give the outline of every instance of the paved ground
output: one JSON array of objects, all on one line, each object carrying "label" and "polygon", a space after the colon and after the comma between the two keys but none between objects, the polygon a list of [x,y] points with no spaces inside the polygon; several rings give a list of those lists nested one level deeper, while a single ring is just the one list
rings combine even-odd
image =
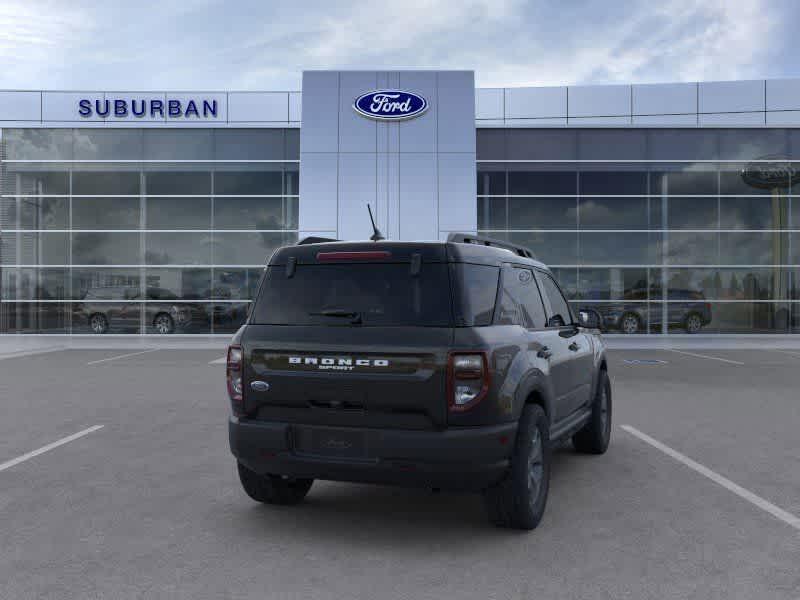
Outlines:
[{"label": "paved ground", "polygon": [[[692,355],[669,351],[619,350],[610,353],[616,412],[612,446],[604,457],[586,457],[565,449],[557,452],[548,510],[538,530],[527,534],[495,529],[486,523],[479,497],[412,490],[316,482],[305,504],[291,508],[264,507],[251,502],[241,491],[228,450],[223,365],[208,363],[222,355],[218,350],[161,349],[156,351],[71,349],[45,354],[0,358],[0,596],[4,598],[391,598],[631,598],[800,599],[800,525],[790,520],[800,515],[800,351],[754,350],[696,350]],[[706,476],[618,426],[627,424],[711,470]],[[6,462],[95,425],[103,427],[15,465]],[[628,359],[658,359],[667,363],[629,365]],[[782,519],[770,513],[767,502],[784,511]]]}]

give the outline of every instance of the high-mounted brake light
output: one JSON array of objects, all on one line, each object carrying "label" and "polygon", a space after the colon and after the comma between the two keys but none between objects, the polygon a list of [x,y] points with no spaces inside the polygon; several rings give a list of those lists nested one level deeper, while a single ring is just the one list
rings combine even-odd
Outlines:
[{"label": "high-mounted brake light", "polygon": [[378,260],[385,260],[391,258],[391,253],[387,251],[333,251],[331,252],[319,252],[316,256],[317,260],[321,262],[341,261]]},{"label": "high-mounted brake light", "polygon": [[236,345],[232,345],[228,347],[226,366],[226,374],[227,388],[233,412],[237,415],[241,415],[244,411],[242,389],[243,391],[242,376],[242,350],[240,346]]},{"label": "high-mounted brake light", "polygon": [[471,409],[487,395],[490,383],[490,372],[488,366],[488,357],[486,352],[451,352],[449,356],[447,384],[448,407],[451,412],[461,412]]}]

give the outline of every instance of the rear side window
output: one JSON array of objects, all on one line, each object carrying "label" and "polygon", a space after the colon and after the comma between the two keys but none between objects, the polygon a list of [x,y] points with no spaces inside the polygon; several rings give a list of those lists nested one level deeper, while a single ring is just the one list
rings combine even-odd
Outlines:
[{"label": "rear side window", "polygon": [[549,275],[543,273],[539,273],[539,278],[541,285],[542,292],[548,299],[551,309],[550,319],[555,319],[559,317],[562,325],[567,325],[572,323],[572,318],[568,304],[561,292],[553,280]]},{"label": "rear side window", "polygon": [[545,326],[545,315],[543,303],[532,271],[524,268],[508,267],[502,270],[502,283],[499,309],[496,318],[496,325],[519,325],[528,329],[541,328]]},{"label": "rear side window", "polygon": [[452,322],[449,276],[447,264],[423,264],[418,274],[412,277],[410,264],[347,264],[297,265],[292,276],[288,277],[284,266],[269,266],[254,307],[251,322],[257,324],[286,325],[365,326],[450,326]]},{"label": "rear side window", "polygon": [[494,311],[498,285],[499,267],[462,263],[458,263],[452,266],[459,294],[459,300],[457,309],[459,325],[466,326],[484,326],[491,325]]}]

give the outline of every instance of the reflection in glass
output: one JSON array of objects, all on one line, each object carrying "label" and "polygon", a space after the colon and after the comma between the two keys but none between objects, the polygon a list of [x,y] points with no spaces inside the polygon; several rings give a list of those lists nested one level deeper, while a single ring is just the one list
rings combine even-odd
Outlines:
[{"label": "reflection in glass", "polygon": [[648,333],[651,314],[656,304],[645,302],[595,302],[583,304],[579,301],[573,301],[572,305],[573,309],[580,310],[584,308],[597,311],[601,316],[601,330],[610,333],[620,333],[630,335]]},{"label": "reflection in glass", "polygon": [[214,179],[214,193],[218,195],[282,195],[283,191],[283,175],[281,171],[216,171]]},{"label": "reflection in glass", "polygon": [[648,300],[648,270],[644,268],[609,268],[605,269],[581,268],[579,272],[579,298],[589,300],[608,300],[615,299],[638,300]]},{"label": "reflection in glass", "polygon": [[[37,170],[37,165],[27,165],[23,167],[12,166],[10,171],[5,174],[4,180],[3,193],[8,194],[32,196],[47,195],[69,195],[69,173],[65,171],[43,171]],[[52,165],[47,165],[46,168],[53,169]]]},{"label": "reflection in glass", "polygon": [[4,231],[0,237],[0,252],[3,265],[63,265],[68,264],[69,250],[69,233],[58,232],[12,233]]},{"label": "reflection in glass", "polygon": [[213,152],[214,146],[214,130],[197,128],[187,129],[180,129],[176,128],[162,129],[143,129],[143,156],[150,160],[214,160]]},{"label": "reflection in glass", "polygon": [[272,233],[266,232],[254,233],[226,233],[214,232],[214,264],[221,265],[265,265],[274,251],[277,247],[297,242],[297,233]]},{"label": "reflection in glass", "polygon": [[579,260],[580,264],[612,264],[616,265],[637,264],[651,264],[657,262],[660,256],[660,248],[661,234],[657,232],[587,232],[581,231],[579,235],[579,243],[580,249]]},{"label": "reflection in glass", "polygon": [[649,229],[650,221],[648,213],[649,200],[645,197],[635,198],[620,197],[614,198],[590,198],[582,197],[579,201],[579,221],[581,229]]},{"label": "reflection in glass", "polygon": [[711,328],[721,333],[789,333],[791,313],[790,305],[782,303],[738,303],[712,303],[711,307],[714,317]]},{"label": "reflection in glass", "polygon": [[685,291],[707,299],[734,300],[784,300],[790,297],[789,271],[777,267],[773,268],[731,268],[709,269],[669,269],[669,298],[673,299]]},{"label": "reflection in glass", "polygon": [[577,195],[577,173],[573,171],[508,171],[508,194],[513,195],[537,195],[541,196],[554,195]]},{"label": "reflection in glass", "polygon": [[65,197],[39,197],[21,196],[8,201],[15,203],[15,211],[19,216],[19,222],[17,226],[20,229],[69,229],[69,199]]},{"label": "reflection in glass", "polygon": [[667,250],[665,258],[667,263],[679,265],[703,264],[710,265],[719,264],[718,240],[719,233],[706,233],[671,231],[665,237],[665,246]]},{"label": "reflection in glass", "polygon": [[545,197],[529,197],[525,198],[511,197],[507,199],[508,213],[508,228],[513,229],[564,229],[573,230],[577,228],[577,198]]},{"label": "reflection in glass", "polygon": [[217,197],[214,201],[214,224],[216,229],[253,229],[266,230],[297,229],[297,198],[231,198]]},{"label": "reflection in glass", "polygon": [[721,232],[720,237],[720,264],[769,265],[787,264],[788,260],[788,236],[782,232]]},{"label": "reflection in glass", "polygon": [[508,218],[509,204],[508,198],[504,197],[492,197],[490,198],[480,197],[477,199],[478,209],[478,216],[477,221],[479,229],[510,229],[511,225]]},{"label": "reflection in glass", "polygon": [[687,294],[696,294],[709,299],[718,298],[723,285],[719,269],[667,269],[668,286],[667,293],[667,299],[678,299]]},{"label": "reflection in glass", "polygon": [[129,160],[143,159],[143,132],[139,129],[124,129],[120,128],[108,129],[88,129],[72,129],[74,142],[73,147],[75,160],[106,160],[110,159]]},{"label": "reflection in glass", "polygon": [[119,197],[97,198],[73,197],[72,202],[73,217],[72,224],[73,229],[95,229],[99,230],[118,229],[138,229],[140,221],[140,201],[138,197]]},{"label": "reflection in glass", "polygon": [[132,171],[72,171],[72,195],[140,195],[140,174],[138,170]]},{"label": "reflection in glass", "polygon": [[73,129],[54,129],[36,128],[22,129],[4,128],[2,139],[6,158],[14,160],[51,160],[56,161],[71,160],[73,156]]},{"label": "reflection in glass", "polygon": [[7,268],[0,270],[2,277],[0,284],[0,298],[5,301],[22,300],[61,300],[68,299],[69,293],[69,278],[67,269],[59,268]]},{"label": "reflection in glass", "polygon": [[159,197],[149,196],[146,200],[146,229],[211,229],[211,199],[207,197]]},{"label": "reflection in glass", "polygon": [[136,265],[141,264],[140,237],[138,233],[95,232],[85,233],[72,233],[72,264],[81,265]]},{"label": "reflection in glass", "polygon": [[180,333],[208,333],[210,329],[209,305],[202,303],[194,303],[176,300],[169,302],[150,302],[144,305],[144,323],[145,333],[165,335]]},{"label": "reflection in glass", "polygon": [[110,294],[134,301],[127,302],[114,302],[102,301],[106,298],[96,298],[91,291],[81,302],[77,302],[72,305],[72,332],[77,333],[89,333],[98,335],[110,333],[123,334],[135,334],[140,332],[140,325],[143,305],[135,300],[139,299],[138,291],[125,288],[115,289],[110,288],[101,293],[105,295]]},{"label": "reflection in glass", "polygon": [[501,196],[506,194],[506,171],[485,170],[479,166],[479,170],[477,176],[477,195],[497,195]]},{"label": "reflection in glass", "polygon": [[185,171],[181,172],[171,171],[147,171],[145,175],[146,181],[146,194],[151,195],[207,195],[211,193],[211,173],[201,171]]},{"label": "reflection in glass", "polygon": [[247,317],[248,311],[251,305],[247,303],[220,303],[211,305],[212,325],[214,333],[235,333],[241,326]]},{"label": "reflection in glass", "polygon": [[211,291],[211,297],[217,299],[242,299],[247,300],[254,299],[260,279],[263,273],[264,269],[255,269],[215,268],[214,275],[213,287]]},{"label": "reflection in glass", "polygon": [[184,269],[162,268],[148,268],[146,272],[146,279],[145,297],[149,300],[169,300],[176,299],[193,300],[205,299],[211,297],[211,269],[198,269],[190,268]]},{"label": "reflection in glass", "polygon": [[279,160],[285,158],[285,142],[284,138],[286,129],[221,129],[215,130],[214,150],[215,154],[214,158],[218,160],[260,160],[264,159],[271,160]]},{"label": "reflection in glass", "polygon": [[131,299],[139,297],[141,292],[140,282],[141,278],[141,272],[139,268],[88,268],[84,269],[72,269],[72,297],[77,300],[82,300],[86,298],[112,300]]},{"label": "reflection in glass", "polygon": [[578,272],[577,268],[555,268],[551,270],[557,282],[568,300],[573,300],[578,298],[578,283],[577,285]]},{"label": "reflection in glass", "polygon": [[188,232],[170,233],[149,232],[145,233],[145,263],[149,265],[212,265],[212,248],[214,241],[211,233],[198,233]]},{"label": "reflection in glass", "polygon": [[577,265],[577,234],[573,232],[486,232],[479,231],[478,233],[487,236],[525,246],[532,250],[536,258],[550,266],[557,265]]},{"label": "reflection in glass", "polygon": [[4,323],[3,332],[7,333],[58,334],[68,333],[68,319],[69,305],[58,303],[12,302],[1,302],[0,307],[0,323]]},{"label": "reflection in glass", "polygon": [[666,213],[661,214],[669,229],[717,229],[719,225],[718,202],[718,184],[716,171],[673,171],[671,172],[652,173],[650,179],[652,200],[657,202],[663,198],[668,198]]}]

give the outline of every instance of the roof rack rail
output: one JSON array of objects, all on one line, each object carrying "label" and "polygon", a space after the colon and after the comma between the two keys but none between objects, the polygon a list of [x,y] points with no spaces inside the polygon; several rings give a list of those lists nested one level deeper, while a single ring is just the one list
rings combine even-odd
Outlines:
[{"label": "roof rack rail", "polygon": [[334,238],[321,237],[315,236],[308,236],[298,241],[296,245],[303,245],[319,243],[334,242],[341,241]]},{"label": "roof rack rail", "polygon": [[510,251],[519,256],[532,259],[536,258],[532,251],[526,247],[508,242],[487,237],[477,235],[462,233],[450,233],[447,238],[447,242],[454,243],[462,243],[480,245],[504,249]]}]

